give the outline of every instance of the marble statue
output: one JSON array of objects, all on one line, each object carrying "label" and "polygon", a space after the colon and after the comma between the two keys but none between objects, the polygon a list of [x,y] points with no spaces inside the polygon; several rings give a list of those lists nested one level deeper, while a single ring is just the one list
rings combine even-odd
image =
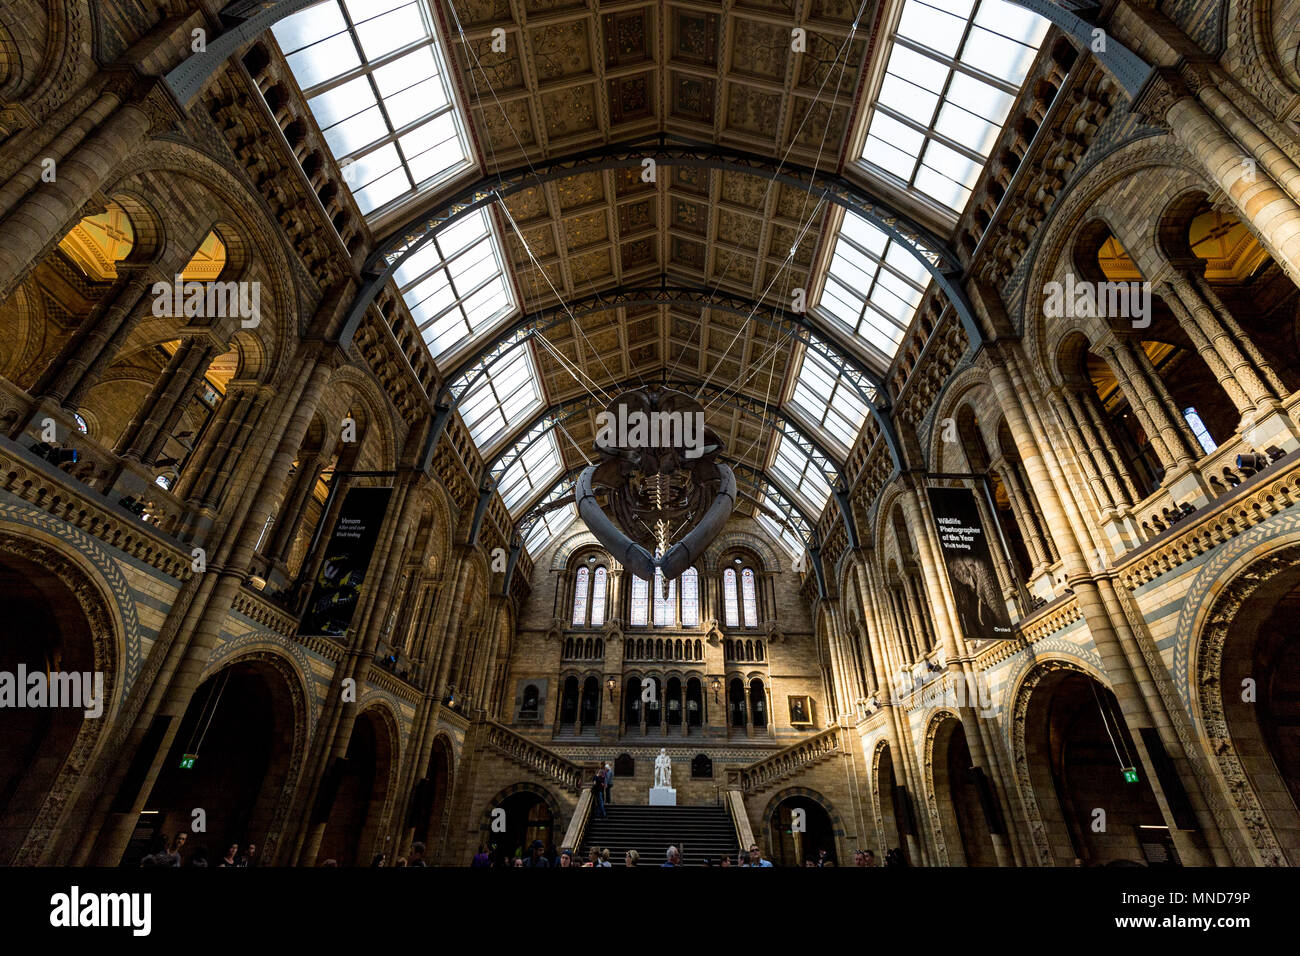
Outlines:
[{"label": "marble statue", "polygon": [[671,761],[662,747],[659,754],[655,759],[654,770],[654,784],[656,788],[671,789]]}]

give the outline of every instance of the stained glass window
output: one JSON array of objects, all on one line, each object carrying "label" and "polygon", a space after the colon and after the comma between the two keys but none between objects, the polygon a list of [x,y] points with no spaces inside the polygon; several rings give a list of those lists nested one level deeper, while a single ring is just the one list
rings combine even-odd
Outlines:
[{"label": "stained glass window", "polygon": [[632,576],[631,593],[630,624],[638,626],[645,626],[648,622],[648,609],[649,583],[643,578]]},{"label": "stained glass window", "polygon": [[597,568],[593,576],[591,623],[592,627],[598,627],[604,624],[607,594],[607,570],[603,566]]},{"label": "stained glass window", "polygon": [[698,575],[696,569],[690,567],[681,575],[681,622],[683,626],[696,626],[699,622],[699,608]]},{"label": "stained glass window", "polygon": [[654,625],[659,626],[673,626],[676,622],[677,580],[668,583],[666,595],[664,592],[662,572],[657,568],[654,586]]},{"label": "stained glass window", "polygon": [[585,625],[588,602],[589,574],[587,567],[582,567],[577,571],[575,586],[572,625],[579,626]]},{"label": "stained glass window", "polygon": [[739,609],[736,589],[737,585],[735,569],[728,568],[724,571],[723,578],[724,622],[727,627],[739,627]]},{"label": "stained glass window", "polygon": [[755,576],[753,570],[749,568],[744,568],[741,575],[742,602],[745,627],[757,627],[758,621]]}]

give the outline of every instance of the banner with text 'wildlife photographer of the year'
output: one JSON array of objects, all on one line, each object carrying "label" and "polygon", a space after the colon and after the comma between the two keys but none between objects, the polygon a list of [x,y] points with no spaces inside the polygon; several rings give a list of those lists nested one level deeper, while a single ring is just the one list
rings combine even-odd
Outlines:
[{"label": "banner with text 'wildlife photographer of the year'", "polygon": [[974,493],[966,488],[929,487],[927,491],[938,533],[942,553],[952,588],[962,630],[967,640],[1003,640],[1012,637],[1011,625],[993,563],[986,533],[981,521]]},{"label": "banner with text 'wildlife photographer of the year'", "polygon": [[339,636],[345,634],[356,610],[360,594],[392,492],[392,488],[354,488],[348,491],[332,534],[325,543],[325,551],[302,622],[300,633],[306,634]]}]

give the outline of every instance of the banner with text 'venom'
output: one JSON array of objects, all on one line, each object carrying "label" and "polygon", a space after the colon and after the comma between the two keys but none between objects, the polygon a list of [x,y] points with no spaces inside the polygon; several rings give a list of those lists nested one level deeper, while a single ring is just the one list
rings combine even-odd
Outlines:
[{"label": "banner with text 'venom'", "polygon": [[937,529],[941,550],[951,585],[963,634],[969,640],[1003,640],[1012,637],[1010,620],[1003,600],[986,533],[981,521],[974,493],[966,488],[930,487],[927,491]]},{"label": "banner with text 'venom'", "polygon": [[392,492],[392,488],[355,488],[348,491],[332,534],[325,543],[325,551],[300,628],[300,633],[339,636],[345,634],[355,612],[360,594]]}]

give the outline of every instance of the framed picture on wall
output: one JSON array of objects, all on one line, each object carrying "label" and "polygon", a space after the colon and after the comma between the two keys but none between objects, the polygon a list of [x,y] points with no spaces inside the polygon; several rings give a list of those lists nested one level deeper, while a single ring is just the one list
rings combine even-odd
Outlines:
[{"label": "framed picture on wall", "polygon": [[795,726],[809,726],[813,725],[812,699],[806,695],[789,695],[788,700],[790,725]]}]

